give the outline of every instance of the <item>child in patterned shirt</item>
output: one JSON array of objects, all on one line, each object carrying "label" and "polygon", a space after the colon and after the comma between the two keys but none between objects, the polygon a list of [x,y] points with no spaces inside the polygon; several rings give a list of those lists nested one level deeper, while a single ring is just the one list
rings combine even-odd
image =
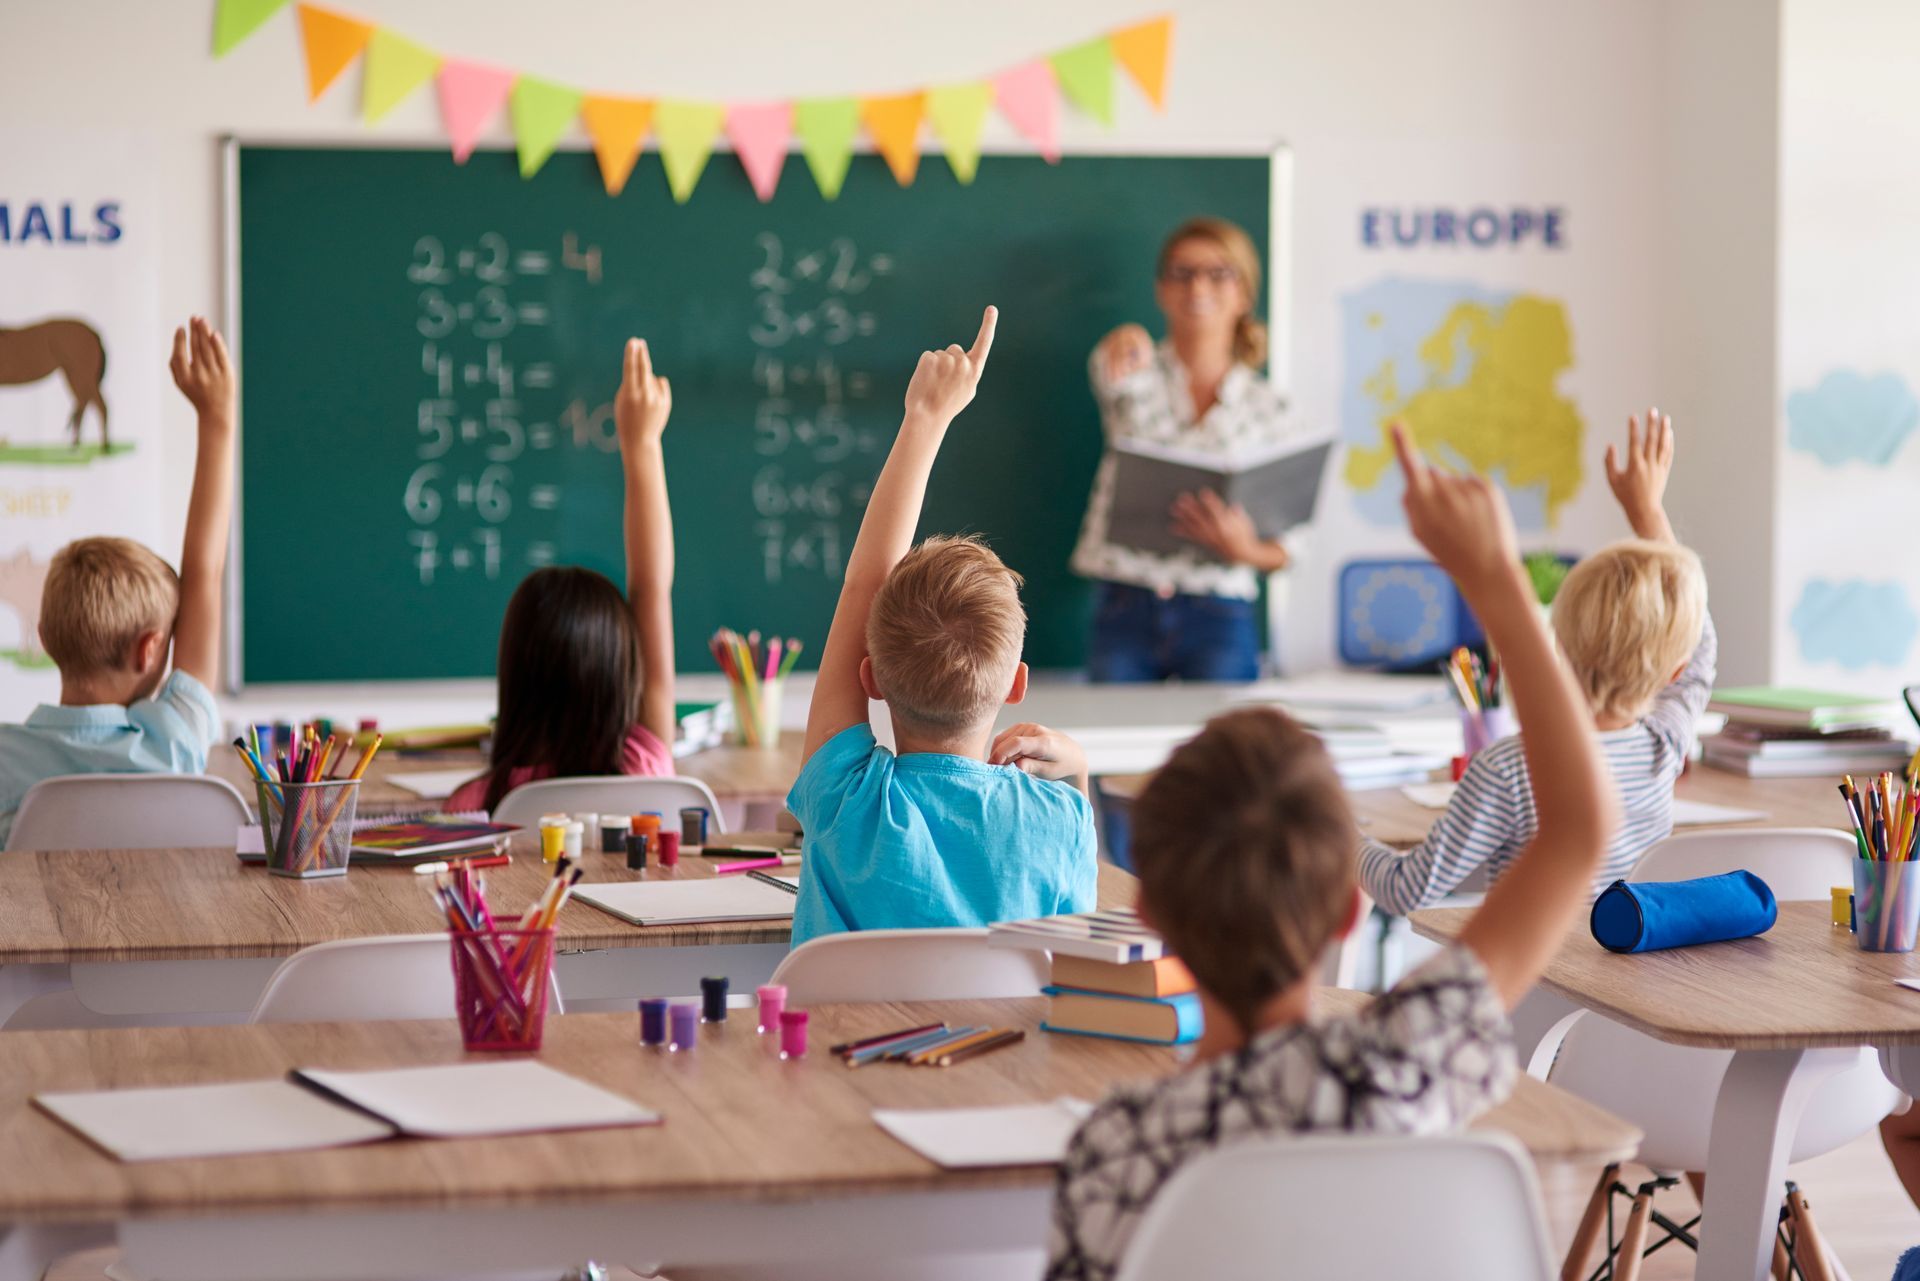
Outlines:
[{"label": "child in patterned shirt", "polygon": [[1520,565],[1506,505],[1487,481],[1433,472],[1397,425],[1393,436],[1407,483],[1405,505],[1414,535],[1453,577],[1503,655],[1536,787],[1537,831],[1453,946],[1355,1016],[1317,1021],[1311,1007],[1313,975],[1324,948],[1353,929],[1362,908],[1352,855],[1354,825],[1336,774],[1316,739],[1276,710],[1246,709],[1218,717],[1155,776],[1134,809],[1141,912],[1193,972],[1206,1016],[1193,1066],[1163,1081],[1121,1088],[1078,1129],[1058,1176],[1047,1276],[1058,1281],[1111,1278],[1151,1199],[1184,1163],[1245,1136],[1322,1131],[1422,1134],[1453,1130],[1505,1095],[1517,1072],[1506,1014],[1532,985],[1578,915],[1617,818],[1606,767],[1580,690],[1556,658]]}]

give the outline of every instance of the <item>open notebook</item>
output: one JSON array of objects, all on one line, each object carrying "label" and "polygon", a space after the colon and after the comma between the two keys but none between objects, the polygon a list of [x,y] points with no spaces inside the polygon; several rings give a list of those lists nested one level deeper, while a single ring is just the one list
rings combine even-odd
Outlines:
[{"label": "open notebook", "polygon": [[211,1085],[38,1094],[33,1102],[105,1151],[127,1162],[306,1150],[363,1143],[403,1135],[425,1138],[464,1138],[658,1123],[659,1115],[627,1099],[530,1060],[366,1071],[295,1070],[286,1079]]}]

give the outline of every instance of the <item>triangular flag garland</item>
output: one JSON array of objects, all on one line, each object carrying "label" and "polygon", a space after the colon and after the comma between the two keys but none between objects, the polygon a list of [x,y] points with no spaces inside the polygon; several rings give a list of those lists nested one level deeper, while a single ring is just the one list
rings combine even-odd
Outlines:
[{"label": "triangular flag garland", "polygon": [[[1117,63],[1156,110],[1164,109],[1174,19],[1164,16],[1143,20],[977,80],[933,86],[902,93],[732,104],[595,94],[515,71],[446,57],[380,26],[304,1],[298,7],[310,100],[316,100],[364,53],[361,118],[372,126],[437,75],[441,111],[456,163],[464,163],[491,122],[508,103],[523,179],[537,173],[578,118],[591,140],[608,195],[621,194],[651,129],[675,200],[688,201],[723,128],[758,198],[770,201],[780,179],[790,141],[796,139],[822,197],[836,199],[845,180],[857,134],[863,125],[899,185],[910,185],[918,174],[920,126],[929,125],[959,183],[970,183],[977,172],[986,117],[993,107],[1050,162],[1059,161],[1059,98],[1110,128],[1114,122],[1113,69]],[[213,51],[219,58],[246,39],[291,0],[215,0]]]},{"label": "triangular flag garland", "polygon": [[374,32],[372,25],[300,3],[298,10],[308,77],[310,102],[317,101],[353,60],[361,54]]}]

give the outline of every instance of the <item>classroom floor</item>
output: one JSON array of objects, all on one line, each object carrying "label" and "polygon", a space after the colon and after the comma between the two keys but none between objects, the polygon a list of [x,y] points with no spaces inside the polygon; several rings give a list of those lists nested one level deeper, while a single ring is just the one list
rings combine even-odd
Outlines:
[{"label": "classroom floor", "polygon": [[[1870,1134],[1822,1158],[1791,1167],[1790,1176],[1801,1185],[1822,1228],[1853,1281],[1887,1281],[1901,1252],[1920,1243],[1920,1212],[1904,1196],[1875,1134]],[[1543,1195],[1558,1258],[1562,1255],[1587,1201],[1596,1172],[1564,1169],[1543,1174]],[[1693,1276],[1693,1255],[1679,1246],[1669,1246],[1647,1259],[1642,1281],[1685,1281]],[[101,1281],[103,1267],[118,1255],[110,1249],[75,1255],[48,1272],[46,1281]],[[1664,1193],[1658,1207],[1683,1223],[1697,1211],[1691,1192],[1683,1186]],[[609,1281],[639,1281],[623,1269],[611,1268]],[[1630,1186],[1645,1176],[1643,1168],[1631,1167],[1623,1178]]]}]

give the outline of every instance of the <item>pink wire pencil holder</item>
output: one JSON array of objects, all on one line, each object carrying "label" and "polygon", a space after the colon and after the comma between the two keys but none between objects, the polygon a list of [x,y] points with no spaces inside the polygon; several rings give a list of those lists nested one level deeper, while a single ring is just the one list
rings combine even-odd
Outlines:
[{"label": "pink wire pencil holder", "polygon": [[499,928],[470,931],[450,930],[457,1012],[466,1051],[537,1051],[541,1045],[553,957],[554,929]]}]

